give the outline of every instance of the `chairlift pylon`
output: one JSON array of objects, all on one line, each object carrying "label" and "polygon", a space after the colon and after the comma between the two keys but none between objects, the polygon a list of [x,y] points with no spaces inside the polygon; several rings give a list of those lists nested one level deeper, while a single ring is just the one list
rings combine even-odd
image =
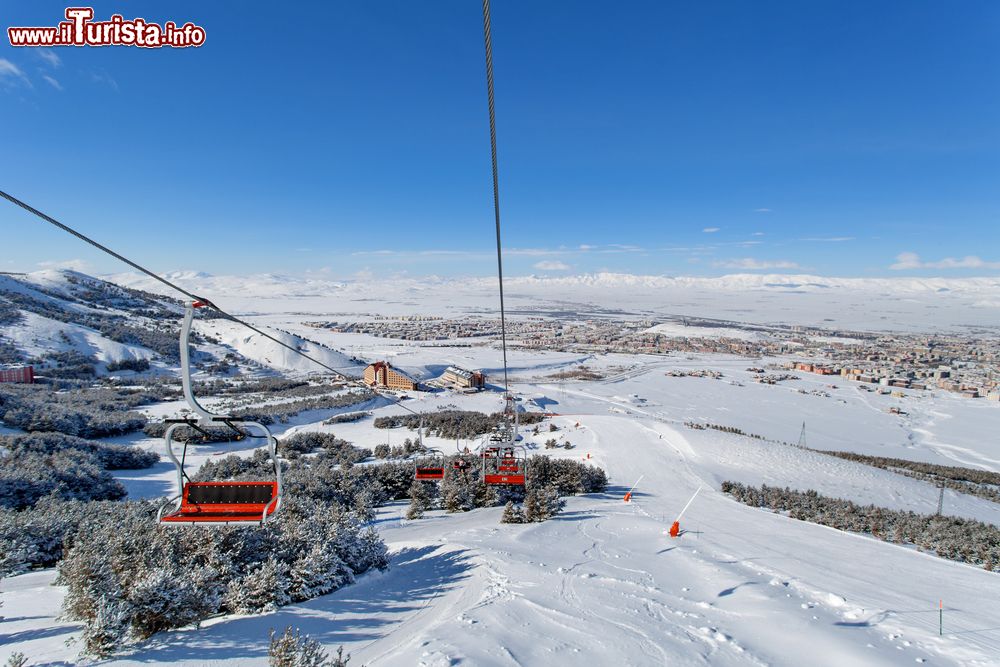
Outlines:
[{"label": "chairlift pylon", "polygon": [[[276,440],[265,425],[231,416],[212,413],[199,404],[193,394],[190,363],[190,336],[195,310],[207,305],[200,301],[189,301],[186,305],[180,336],[181,375],[184,398],[197,418],[169,419],[164,438],[168,458],[175,464],[177,475],[177,494],[161,506],[157,514],[157,521],[161,524],[217,525],[256,523],[263,526],[280,508],[282,497],[282,479]],[[274,481],[224,481],[192,482],[184,470],[184,452],[179,460],[173,450],[173,437],[176,430],[184,424],[204,433],[211,425],[224,425],[245,437],[263,438],[274,466]],[[262,435],[246,436],[246,432],[255,430]]]}]

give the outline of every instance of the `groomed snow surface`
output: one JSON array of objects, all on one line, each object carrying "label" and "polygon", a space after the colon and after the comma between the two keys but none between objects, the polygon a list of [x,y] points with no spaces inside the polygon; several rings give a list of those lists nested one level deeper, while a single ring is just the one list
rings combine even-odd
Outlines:
[{"label": "groomed snow surface", "polygon": [[[544,440],[555,435],[576,445],[551,455],[586,458],[607,470],[612,486],[606,494],[570,498],[561,515],[540,525],[500,525],[500,508],[450,515],[437,511],[418,521],[403,521],[404,502],[381,509],[377,524],[394,555],[390,571],[372,574],[331,595],[261,616],[212,619],[200,628],[164,633],[107,664],[265,664],[269,630],[294,625],[332,650],[343,644],[355,665],[912,665],[1000,665],[1000,580],[996,574],[862,536],[845,533],[741,505],[718,491],[721,479],[786,486],[926,513],[935,511],[938,491],[931,485],[888,472],[770,442],[682,426],[686,420],[736,426],[771,439],[795,442],[803,420],[811,446],[998,469],[999,447],[984,436],[996,432],[1000,411],[994,404],[913,393],[902,399],[866,394],[852,385],[831,389],[827,379],[804,379],[775,386],[751,384],[746,360],[723,357],[671,358],[611,357],[596,364],[634,369],[603,382],[525,383],[514,387],[525,399],[562,415],[552,419],[560,431],[528,437],[541,452]],[[53,570],[4,579],[0,656],[22,650],[33,664],[78,664],[78,646],[64,642],[79,635],[79,625],[57,621],[63,589],[52,586]],[[300,420],[285,428],[330,430],[359,444],[399,443],[409,432],[373,430],[371,421],[325,426]],[[169,491],[172,469],[164,462],[150,470],[121,473],[133,496],[155,496]],[[496,410],[497,394],[416,396],[409,406],[425,411],[449,403],[467,409]],[[945,511],[1000,524],[998,505],[948,491]],[[512,364],[545,375],[560,362],[579,363],[572,355],[514,353]],[[680,507],[699,486],[703,489],[682,522],[682,536],[673,540],[665,533]],[[669,368],[716,368],[723,379],[667,377]],[[414,348],[399,360],[418,370],[443,351]],[[191,457],[194,466],[225,448],[209,447]],[[626,488],[643,475],[631,505],[621,501]],[[938,599],[944,599],[944,637],[938,637]],[[889,415],[890,405],[903,405],[910,416]],[[431,440],[429,444],[450,450],[455,443]],[[799,393],[822,388],[829,396]],[[160,447],[156,441],[139,440],[141,446]],[[487,363],[495,351],[482,349]]]}]

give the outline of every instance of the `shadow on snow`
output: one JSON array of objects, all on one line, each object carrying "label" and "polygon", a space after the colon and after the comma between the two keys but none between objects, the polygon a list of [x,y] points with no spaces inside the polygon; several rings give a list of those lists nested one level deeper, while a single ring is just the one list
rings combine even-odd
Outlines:
[{"label": "shadow on snow", "polygon": [[415,548],[405,548],[393,554],[389,570],[383,573],[375,572],[363,576],[355,583],[328,595],[298,604],[284,607],[272,613],[255,616],[226,619],[199,630],[189,629],[159,634],[130,655],[117,657],[140,662],[174,662],[266,658],[271,629],[280,634],[286,626],[292,626],[329,648],[348,643],[375,641],[389,633],[393,627],[424,607],[434,598],[452,589],[468,576],[467,571],[473,566],[464,550],[442,551],[440,545]]}]

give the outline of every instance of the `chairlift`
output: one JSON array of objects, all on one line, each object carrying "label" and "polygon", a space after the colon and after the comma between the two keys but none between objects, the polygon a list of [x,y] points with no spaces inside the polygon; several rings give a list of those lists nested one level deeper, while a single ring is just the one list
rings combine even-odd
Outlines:
[{"label": "chairlift", "polygon": [[443,479],[445,470],[443,453],[435,449],[430,449],[422,458],[426,461],[427,457],[431,459],[430,463],[425,463],[421,466],[421,459],[417,459],[415,463],[415,470],[414,479],[420,481],[439,481]]},{"label": "chairlift", "polygon": [[[187,302],[180,335],[181,374],[184,397],[197,418],[169,419],[164,438],[168,457],[174,463],[177,473],[177,494],[158,509],[157,520],[159,524],[219,525],[238,524],[254,524],[263,525],[280,509],[282,497],[282,481],[280,465],[277,456],[277,442],[266,426],[257,422],[243,420],[237,417],[211,413],[198,403],[193,394],[191,378],[189,341],[195,309],[207,306],[203,301]],[[186,442],[179,460],[173,449],[173,436],[177,429],[185,425],[206,435],[209,426],[224,425],[238,434],[238,438],[251,437],[265,440],[274,469],[274,481],[220,481],[194,482],[185,474],[184,463],[187,447]],[[251,435],[255,431],[261,435]]]},{"label": "chairlift", "polygon": [[489,486],[525,486],[527,479],[527,459],[524,447],[511,445],[502,448],[488,447],[483,449],[482,462],[482,481]]}]

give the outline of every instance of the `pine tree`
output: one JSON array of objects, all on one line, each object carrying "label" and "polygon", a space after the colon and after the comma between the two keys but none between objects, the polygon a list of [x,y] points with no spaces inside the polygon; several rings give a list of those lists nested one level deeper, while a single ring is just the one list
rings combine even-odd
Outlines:
[{"label": "pine tree", "polygon": [[288,565],[271,556],[253,572],[243,578],[232,580],[227,587],[226,604],[230,611],[237,613],[256,613],[273,610],[290,602],[289,589],[290,585]]},{"label": "pine tree", "polygon": [[317,544],[293,564],[289,573],[290,583],[289,593],[292,601],[304,601],[336,590],[353,581],[353,574],[345,563],[337,554],[335,549],[331,549],[322,544]]},{"label": "pine tree", "polygon": [[537,488],[532,487],[526,493],[523,505],[524,522],[534,522],[539,521],[538,517],[539,511],[539,500]]},{"label": "pine tree", "polygon": [[486,484],[482,482],[478,482],[475,487],[475,498],[474,507],[492,507],[497,505],[499,501],[498,495],[495,487]]},{"label": "pine tree", "polygon": [[85,626],[83,634],[84,653],[98,657],[107,657],[122,647],[129,635],[129,613],[128,604],[122,600],[105,597],[99,600],[93,619]]},{"label": "pine tree", "polygon": [[461,505],[459,492],[457,488],[451,488],[444,494],[444,507],[447,512],[452,513],[465,510]]},{"label": "pine tree", "polygon": [[176,570],[172,568],[155,567],[151,569],[131,587],[127,594],[131,606],[130,623],[132,634],[137,638],[148,637],[161,630],[188,625],[195,622],[211,613],[217,608],[219,600],[205,580],[213,578],[209,571]]},{"label": "pine tree", "polygon": [[301,634],[299,630],[288,626],[280,637],[272,630],[270,634],[270,641],[268,656],[270,667],[339,667],[346,666],[350,656],[345,659],[341,659],[343,647],[339,647],[336,659],[331,661],[319,642]]},{"label": "pine tree", "polygon": [[26,667],[27,663],[27,659],[25,655],[19,652],[14,652],[16,653],[11,654],[5,664],[5,667]]},{"label": "pine tree", "polygon": [[351,657],[350,654],[343,656],[343,646],[339,646],[335,658],[329,663],[328,667],[347,667],[349,661]]},{"label": "pine tree", "polygon": [[500,520],[501,523],[516,524],[525,523],[525,518],[524,513],[520,506],[515,506],[513,501],[508,501],[505,506],[503,513]]},{"label": "pine tree", "polygon": [[564,501],[560,498],[558,490],[553,486],[546,486],[538,492],[538,521],[543,521],[549,519],[560,511],[565,505]]},{"label": "pine tree", "polygon": [[425,484],[419,480],[414,480],[410,487],[409,496],[411,501],[406,513],[406,519],[417,519],[422,517],[425,511],[431,509],[431,498]]}]

